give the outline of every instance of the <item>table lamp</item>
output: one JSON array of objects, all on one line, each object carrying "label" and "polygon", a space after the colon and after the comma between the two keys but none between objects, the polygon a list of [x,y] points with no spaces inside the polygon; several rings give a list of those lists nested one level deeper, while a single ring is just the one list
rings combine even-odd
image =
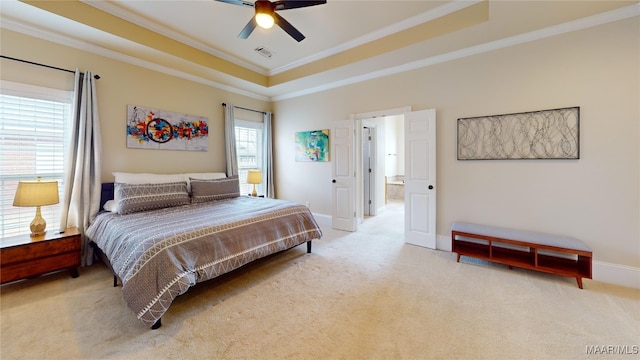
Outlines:
[{"label": "table lamp", "polygon": [[31,235],[33,237],[41,235],[45,233],[46,226],[46,222],[41,215],[41,206],[57,204],[59,202],[58,185],[58,181],[43,181],[39,178],[35,181],[19,181],[14,199],[13,206],[22,207],[36,207],[36,214],[30,225]]},{"label": "table lamp", "polygon": [[253,184],[253,189],[252,196],[255,197],[257,196],[256,185],[262,183],[262,174],[261,170],[253,169],[255,170],[248,170],[247,177],[247,183],[249,184]]}]

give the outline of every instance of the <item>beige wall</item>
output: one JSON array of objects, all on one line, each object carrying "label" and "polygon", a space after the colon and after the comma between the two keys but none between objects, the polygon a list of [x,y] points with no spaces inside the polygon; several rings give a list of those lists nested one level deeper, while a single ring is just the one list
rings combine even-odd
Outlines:
[{"label": "beige wall", "polygon": [[[302,202],[309,201],[313,212],[331,215],[331,169],[329,163],[295,163],[290,152],[294,132],[331,127],[331,120],[349,119],[349,114],[399,108],[408,104],[415,110],[435,108],[437,115],[437,233],[447,237],[452,221],[467,221],[570,235],[583,239],[593,249],[595,260],[636,267],[640,267],[640,152],[639,29],[637,17],[614,23],[469,57],[400,74],[275,103],[276,184],[279,197]],[[558,108],[580,105],[581,160],[456,161],[456,118]]]},{"label": "beige wall", "polygon": [[[182,172],[187,171],[225,171],[222,101],[257,109],[274,111],[276,191],[280,198],[309,203],[314,213],[331,214],[331,163],[295,163],[293,155],[293,138],[296,131],[330,128],[332,120],[347,120],[351,114],[410,106],[415,110],[435,108],[437,112],[437,195],[437,233],[448,237],[451,222],[461,220],[572,235],[581,238],[593,248],[595,260],[640,268],[640,184],[639,29],[637,17],[593,28],[319,93],[269,104],[261,101],[141,68],[105,57],[39,40],[5,30],[1,31],[2,54],[71,69],[88,69],[101,75],[97,88],[103,136],[103,180],[110,181],[112,171]],[[581,160],[477,161],[456,161],[455,125],[456,118],[565,107],[581,106]],[[127,149],[125,145],[126,104],[133,104],[208,117],[210,123],[209,152],[188,152]],[[72,76],[59,72],[1,60],[1,79],[71,89]]]},{"label": "beige wall", "polygon": [[[2,54],[67,69],[89,70],[102,77],[96,84],[103,145],[102,181],[113,181],[112,171],[169,173],[192,172],[225,171],[223,102],[240,104],[244,107],[262,110],[270,110],[270,104],[265,102],[232,93],[83,51],[40,40],[3,29],[1,33]],[[156,108],[174,112],[203,116],[209,119],[209,147],[207,152],[131,149],[126,148],[126,116],[127,104]],[[73,89],[73,74],[2,59],[0,63],[0,79],[69,90]],[[238,117],[254,120],[255,114],[238,110]]]}]

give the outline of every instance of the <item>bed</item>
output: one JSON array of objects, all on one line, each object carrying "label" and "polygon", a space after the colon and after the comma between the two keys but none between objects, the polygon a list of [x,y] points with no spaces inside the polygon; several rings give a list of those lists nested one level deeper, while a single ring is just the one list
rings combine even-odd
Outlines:
[{"label": "bed", "polygon": [[140,321],[154,329],[160,327],[162,317],[176,297],[186,292],[191,286],[229,272],[260,258],[307,243],[307,253],[311,252],[311,241],[322,236],[321,231],[309,209],[303,205],[276,199],[240,196],[237,178],[199,179],[183,174],[184,181],[172,181],[180,178],[164,178],[164,182],[143,183],[149,179],[144,177],[135,181],[121,182],[103,184],[103,202],[110,197],[112,188],[114,195],[104,206],[107,211],[100,212],[86,230],[85,234],[121,283],[124,300]]}]

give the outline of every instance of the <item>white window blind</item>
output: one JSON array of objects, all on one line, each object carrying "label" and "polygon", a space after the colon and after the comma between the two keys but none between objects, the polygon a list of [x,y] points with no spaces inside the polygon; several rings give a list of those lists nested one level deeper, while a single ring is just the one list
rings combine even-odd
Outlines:
[{"label": "white window blind", "polygon": [[[253,189],[253,184],[247,184],[247,172],[251,169],[258,169],[262,170],[262,147],[263,137],[262,132],[263,124],[251,121],[235,120],[235,134],[239,176],[240,188],[240,192],[244,195],[252,193]],[[256,188],[259,195],[264,195],[263,184],[256,184]]]},{"label": "white window blind", "polygon": [[[36,180],[38,176],[45,180],[57,180],[59,185],[59,197],[63,200],[65,143],[71,116],[72,92],[1,81],[0,87],[0,237],[4,237],[30,233],[29,225],[35,216],[36,207],[13,207],[13,200],[19,180]],[[47,221],[47,230],[58,229],[60,220],[60,204],[41,207],[42,216]]]}]

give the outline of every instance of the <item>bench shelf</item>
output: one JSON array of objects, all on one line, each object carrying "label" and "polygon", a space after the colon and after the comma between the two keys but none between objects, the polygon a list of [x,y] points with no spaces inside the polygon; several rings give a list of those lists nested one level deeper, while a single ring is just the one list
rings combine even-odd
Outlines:
[{"label": "bench shelf", "polygon": [[583,289],[582,278],[592,279],[592,252],[558,247],[483,235],[460,231],[452,230],[452,251],[457,253],[457,261],[460,262],[460,256],[467,256],[506,265],[510,268],[515,267],[534,270],[569,277],[575,277],[579,288]]}]

